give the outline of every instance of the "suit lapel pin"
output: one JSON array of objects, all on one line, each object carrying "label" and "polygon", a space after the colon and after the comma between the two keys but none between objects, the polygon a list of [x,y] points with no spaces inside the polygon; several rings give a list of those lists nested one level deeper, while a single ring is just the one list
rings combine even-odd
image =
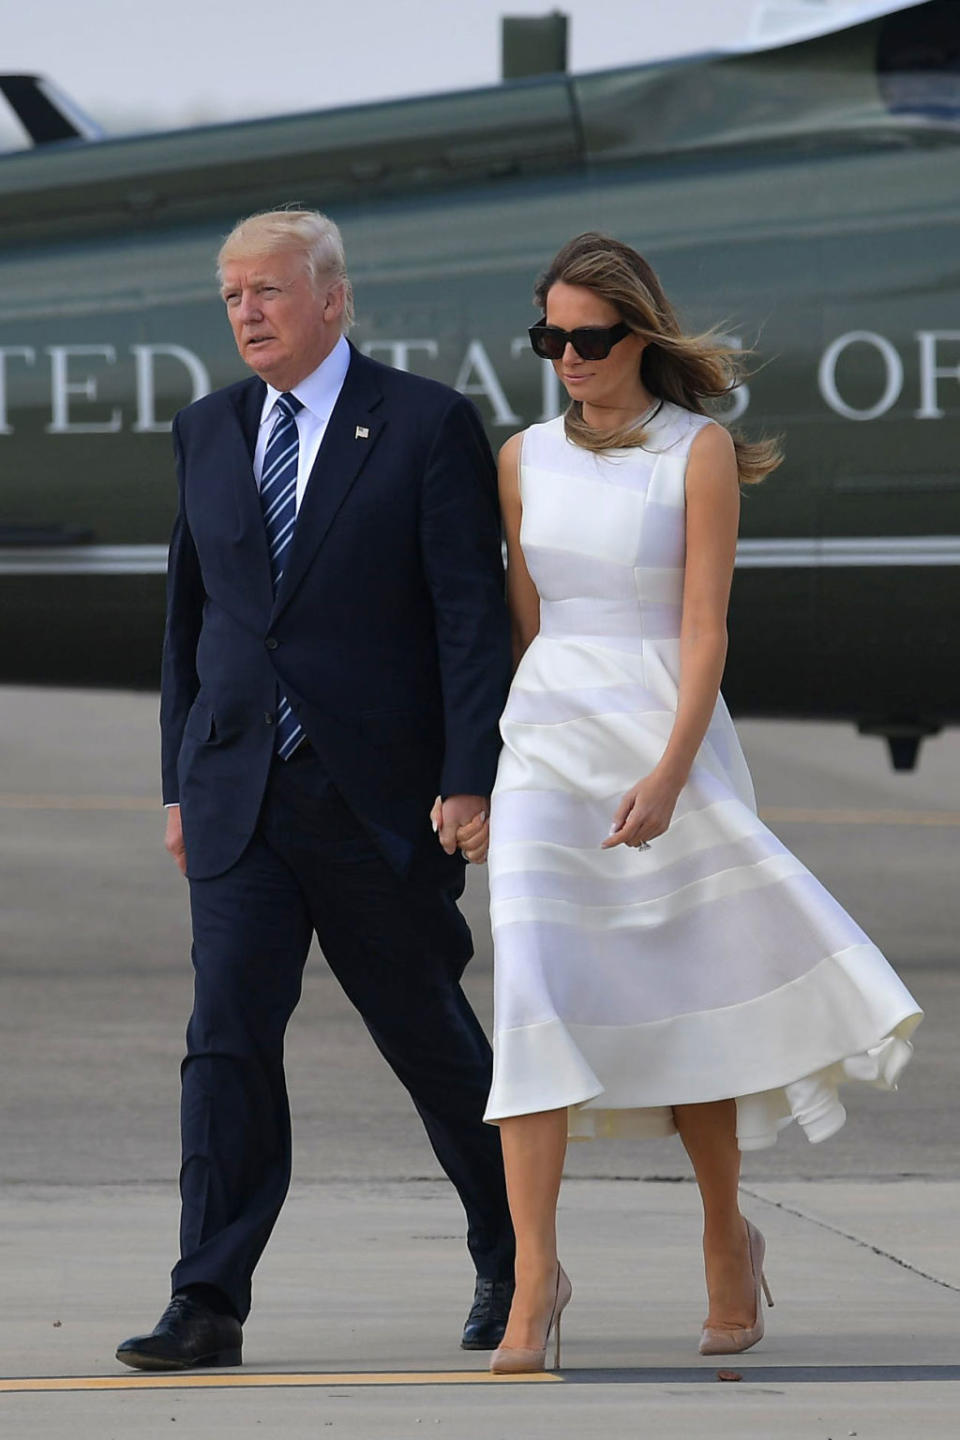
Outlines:
[{"label": "suit lapel pin", "polygon": [[364,439],[369,438],[369,427],[357,426],[355,432],[355,439]]}]

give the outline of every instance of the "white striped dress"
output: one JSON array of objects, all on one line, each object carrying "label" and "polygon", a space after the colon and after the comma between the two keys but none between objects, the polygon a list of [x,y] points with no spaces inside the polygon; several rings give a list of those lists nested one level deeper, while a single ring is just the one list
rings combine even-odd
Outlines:
[{"label": "white striped dress", "polygon": [[495,1060],[487,1120],[569,1106],[571,1135],[671,1133],[673,1105],[736,1097],[740,1149],[767,1146],[792,1117],[815,1142],[835,1133],[846,1117],[837,1086],[850,1078],[892,1088],[912,1051],[908,1038],[921,1017],[916,1003],[876,947],[813,876],[758,819],[749,772],[722,696],[667,831],[644,851],[624,846],[600,850],[622,794],[657,764],[670,734],[677,706],[685,531],[685,468],[692,439],[707,420],[667,403],[648,426],[645,447],[596,455],[566,441],[561,418],[525,431],[521,452],[522,549],[541,601],[541,629],[519,665],[501,723],[503,747],[491,808],[490,877],[495,959]]}]

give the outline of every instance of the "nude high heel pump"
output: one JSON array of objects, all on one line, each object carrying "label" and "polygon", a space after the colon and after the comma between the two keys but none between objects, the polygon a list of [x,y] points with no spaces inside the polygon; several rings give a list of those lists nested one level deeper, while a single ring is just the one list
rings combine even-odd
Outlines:
[{"label": "nude high heel pump", "polygon": [[714,1328],[704,1325],[699,1346],[699,1354],[712,1355],[740,1353],[754,1346],[764,1336],[764,1319],[761,1302],[761,1288],[769,1308],[774,1304],[763,1269],[765,1246],[764,1237],[749,1220],[745,1220],[748,1242],[748,1249],[755,1290],[755,1323],[749,1327]]},{"label": "nude high heel pump", "polygon": [[500,1346],[491,1357],[489,1370],[495,1374],[512,1374],[536,1372],[546,1370],[546,1351],[552,1332],[555,1336],[554,1370],[560,1367],[560,1327],[562,1313],[572,1295],[572,1286],[562,1266],[558,1265],[556,1290],[554,1302],[544,1336],[544,1345],[540,1348],[510,1347]]}]

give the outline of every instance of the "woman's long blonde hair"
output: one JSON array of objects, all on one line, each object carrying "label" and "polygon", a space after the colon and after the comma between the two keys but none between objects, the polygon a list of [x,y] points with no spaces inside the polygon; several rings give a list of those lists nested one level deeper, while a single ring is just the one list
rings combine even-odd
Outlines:
[{"label": "woman's long blonde hair", "polygon": [[[545,314],[548,291],[558,281],[587,288],[611,304],[629,327],[646,341],[639,369],[644,386],[657,399],[669,401],[697,414],[707,414],[706,402],[730,395],[745,373],[744,353],[724,344],[714,330],[695,336],[685,335],[653,269],[641,255],[626,244],[596,232],[587,232],[572,239],[561,249],[535,285],[534,300]],[[634,423],[612,430],[598,430],[584,421],[581,402],[572,400],[564,416],[566,435],[574,443],[593,451],[642,446],[645,437],[643,428]],[[733,433],[740,482],[757,483],[782,462],[780,443],[770,438],[752,442]]]}]

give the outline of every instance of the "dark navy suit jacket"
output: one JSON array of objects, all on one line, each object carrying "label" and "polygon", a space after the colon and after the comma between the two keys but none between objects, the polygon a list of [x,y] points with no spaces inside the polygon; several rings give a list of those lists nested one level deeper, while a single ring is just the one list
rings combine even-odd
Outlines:
[{"label": "dark navy suit jacket", "polygon": [[180,804],[190,877],[221,874],[237,860],[254,832],[273,756],[278,684],[288,698],[332,780],[395,868],[404,873],[418,860],[454,871],[461,857],[445,858],[429,828],[429,811],[436,794],[490,794],[499,750],[498,722],[509,681],[509,649],[494,463],[475,407],[449,387],[381,365],[352,349],[351,362],[304,495],[277,597],[273,596],[268,553],[252,458],[266,390],[256,377],[208,395],[179,413],[173,428],[180,499],[170,550],[161,709],[164,801]]}]

